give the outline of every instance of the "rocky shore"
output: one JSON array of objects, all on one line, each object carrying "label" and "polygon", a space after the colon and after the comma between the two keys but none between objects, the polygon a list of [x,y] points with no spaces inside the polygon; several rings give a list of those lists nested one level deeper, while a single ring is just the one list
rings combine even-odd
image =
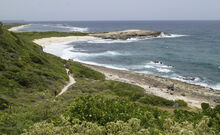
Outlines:
[{"label": "rocky shore", "polygon": [[171,36],[170,34],[157,31],[145,30],[126,30],[124,31],[117,31],[113,32],[101,33],[90,34],[90,36],[92,36],[104,39],[123,40],[126,40],[132,38],[141,38],[150,37],[167,36]]},{"label": "rocky shore", "polygon": [[92,65],[84,64],[84,65],[102,73],[105,74],[106,78],[110,80],[114,80],[128,83],[132,84],[137,85],[144,88],[145,89],[147,93],[165,98],[171,100],[176,100],[180,99],[185,101],[186,102],[187,102],[190,107],[194,107],[201,108],[201,103],[205,102],[210,104],[211,106],[215,106],[216,104],[220,104],[220,91],[211,89],[196,85],[190,84],[176,80],[171,79],[167,78],[159,77],[147,74],[140,73],[129,71],[120,70],[112,69],[104,67]]}]

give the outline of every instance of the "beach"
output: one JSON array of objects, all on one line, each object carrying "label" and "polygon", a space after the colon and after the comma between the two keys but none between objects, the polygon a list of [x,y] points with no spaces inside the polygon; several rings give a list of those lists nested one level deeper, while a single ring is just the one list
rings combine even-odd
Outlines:
[{"label": "beach", "polygon": [[[106,76],[106,79],[118,81],[133,84],[141,87],[145,89],[147,93],[153,95],[165,98],[165,99],[174,100],[183,100],[188,103],[189,107],[194,107],[201,108],[201,103],[205,102],[210,104],[212,107],[219,103],[220,97],[220,91],[212,89],[197,85],[195,85],[167,78],[160,77],[152,75],[130,71],[114,69],[94,65],[84,64],[84,65],[102,73]],[[97,38],[90,36],[69,36],[67,37],[56,37],[46,38],[34,40],[35,43],[43,47],[44,47],[51,44],[55,44],[65,42],[66,42],[95,39]]]},{"label": "beach", "polygon": [[7,30],[11,31],[17,31],[25,27],[31,25],[29,24],[26,24],[22,25],[10,28],[10,29]]},{"label": "beach", "polygon": [[98,39],[98,38],[90,36],[68,36],[66,37],[55,37],[47,38],[37,39],[33,41],[35,43],[43,47],[47,46],[48,45],[61,43],[65,42],[69,42],[73,41],[71,42],[75,41],[88,40]]}]

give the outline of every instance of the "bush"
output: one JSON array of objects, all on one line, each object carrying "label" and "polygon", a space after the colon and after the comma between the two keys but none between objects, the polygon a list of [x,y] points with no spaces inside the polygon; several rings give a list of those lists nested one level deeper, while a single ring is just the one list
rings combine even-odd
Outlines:
[{"label": "bush", "polygon": [[191,112],[186,110],[176,109],[178,110],[174,110],[174,117],[176,121],[183,122],[187,121],[197,123],[200,121],[203,116],[202,114],[197,114],[199,113]]},{"label": "bush", "polygon": [[176,103],[181,107],[186,107],[187,105],[187,103],[185,101],[181,100],[176,100],[175,103]]},{"label": "bush", "polygon": [[87,135],[123,135],[127,134],[132,135],[143,135],[150,134],[149,130],[144,128],[140,126],[140,120],[133,118],[129,120],[128,121],[128,122],[119,121],[115,122],[110,122],[105,125],[107,126],[101,126],[95,123],[88,122],[84,121],[81,121],[77,119],[75,119],[70,122],[66,119],[62,117],[61,118],[61,123],[59,126],[55,126],[53,123],[49,123],[45,121],[34,124],[29,130],[25,130],[25,131],[26,132],[21,135],[28,135],[32,134],[36,135],[49,134],[61,134],[70,135],[75,134],[82,135],[86,134]]},{"label": "bush", "polygon": [[174,105],[174,101],[169,100],[159,97],[150,95],[146,95],[143,97],[139,99],[141,100],[137,100],[140,102],[146,104],[150,104],[156,106],[173,106]]},{"label": "bush", "polygon": [[201,106],[202,110],[205,111],[209,110],[210,109],[210,105],[207,103],[202,103]]},{"label": "bush", "polygon": [[156,127],[160,129],[163,122],[164,117],[169,117],[168,113],[152,108],[148,106],[144,106],[144,107],[134,103],[126,99],[121,98],[109,99],[104,99],[103,97],[97,96],[88,96],[84,97],[80,97],[74,100],[74,101],[70,106],[66,114],[66,116],[70,117],[70,121],[76,118],[82,121],[85,121],[97,123],[104,126],[105,125],[109,122],[115,122],[119,120],[126,122],[130,119],[132,118],[136,118],[141,120],[141,125],[145,127]]},{"label": "bush", "polygon": [[4,65],[0,63],[0,71],[4,71],[5,70],[5,66]]},{"label": "bush", "polygon": [[34,54],[30,54],[30,59],[31,57],[32,62],[39,64],[44,64],[43,60],[38,56]]},{"label": "bush", "polygon": [[8,108],[9,104],[9,102],[2,98],[0,98],[0,110],[4,110],[4,109]]}]

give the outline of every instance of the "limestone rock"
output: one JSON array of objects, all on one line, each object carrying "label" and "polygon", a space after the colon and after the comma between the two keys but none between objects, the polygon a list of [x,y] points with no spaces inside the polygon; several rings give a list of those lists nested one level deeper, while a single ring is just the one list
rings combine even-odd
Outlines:
[{"label": "limestone rock", "polygon": [[145,30],[126,30],[124,31],[120,31],[110,32],[104,33],[90,34],[90,36],[99,37],[97,38],[107,39],[122,40],[126,40],[132,38],[138,38],[153,37],[166,36],[170,36],[170,34],[157,31]]}]

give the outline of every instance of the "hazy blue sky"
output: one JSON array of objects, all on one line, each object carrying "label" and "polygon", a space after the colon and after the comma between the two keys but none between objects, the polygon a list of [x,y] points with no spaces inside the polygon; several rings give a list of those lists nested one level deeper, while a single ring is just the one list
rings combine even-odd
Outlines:
[{"label": "hazy blue sky", "polygon": [[44,21],[53,20],[211,20],[220,20],[220,0],[0,0],[0,20],[36,20],[46,20]]}]

